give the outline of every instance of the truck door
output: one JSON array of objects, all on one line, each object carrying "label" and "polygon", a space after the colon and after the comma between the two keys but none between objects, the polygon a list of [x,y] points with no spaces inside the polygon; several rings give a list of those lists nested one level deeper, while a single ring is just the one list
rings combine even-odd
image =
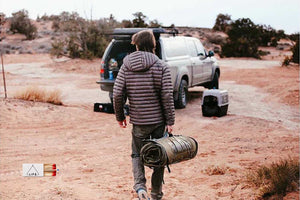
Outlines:
[{"label": "truck door", "polygon": [[212,66],[213,62],[211,58],[212,57],[207,57],[203,60],[204,66],[203,77],[203,81],[208,82],[206,81],[211,81],[212,77]]},{"label": "truck door", "polygon": [[197,50],[198,59],[200,59],[202,61],[203,65],[202,77],[201,81],[204,82],[210,81],[211,80],[212,72],[212,65],[213,63],[210,57],[207,57],[207,55],[204,48],[202,44],[199,40],[195,40],[195,42]]},{"label": "truck door", "polygon": [[196,46],[194,41],[192,39],[188,38],[186,41],[187,47],[188,45],[189,55],[191,60],[192,66],[192,70],[191,74],[192,80],[192,85],[196,85],[202,82],[203,80],[203,75],[202,77],[204,64],[203,61],[199,59]]}]

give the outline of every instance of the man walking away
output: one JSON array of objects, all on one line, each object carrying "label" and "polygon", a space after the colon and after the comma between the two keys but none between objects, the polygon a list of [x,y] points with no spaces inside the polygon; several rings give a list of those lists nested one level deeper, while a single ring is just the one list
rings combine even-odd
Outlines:
[{"label": "man walking away", "polygon": [[[140,199],[148,199],[144,166],[140,158],[140,151],[142,147],[142,140],[152,138],[162,138],[166,127],[171,134],[175,119],[175,114],[173,98],[173,90],[170,71],[167,65],[157,57],[154,53],[156,42],[152,31],[148,30],[144,30],[137,33],[132,36],[132,44],[136,45],[137,51],[132,53],[124,58],[123,62],[115,82],[113,91],[114,107],[117,120],[121,128],[126,128],[127,124],[124,113],[125,95],[129,99],[130,121],[133,125],[132,134],[132,162],[134,181],[134,190],[137,192]],[[153,169],[151,181],[151,200],[161,200],[163,195],[162,189],[162,185],[164,173],[164,167],[158,167]]]}]

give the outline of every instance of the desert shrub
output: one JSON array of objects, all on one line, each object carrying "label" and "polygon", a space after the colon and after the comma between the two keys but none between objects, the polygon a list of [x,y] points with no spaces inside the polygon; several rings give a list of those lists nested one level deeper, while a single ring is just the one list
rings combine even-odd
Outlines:
[{"label": "desert shrub", "polygon": [[221,45],[222,47],[222,56],[231,57],[252,57],[259,58],[258,49],[259,40],[257,36],[259,32],[256,25],[248,18],[242,18],[237,20],[231,24],[231,27],[227,34],[228,34],[228,37],[226,43]]},{"label": "desert shrub", "polygon": [[55,32],[59,31],[64,32],[76,32],[80,31],[81,28],[85,22],[85,21],[82,17],[81,18],[77,12],[72,12],[72,13],[64,11],[58,15],[54,15],[48,16],[46,14],[41,17],[41,20],[46,21],[52,21],[52,28]]},{"label": "desert shrub", "polygon": [[221,36],[222,35],[207,34],[206,36],[209,42],[215,44],[220,44],[218,45],[223,44],[226,42],[226,38]]},{"label": "desert shrub", "polygon": [[52,44],[52,55],[62,56],[65,48],[67,51],[67,55],[71,58],[85,58],[90,59],[96,57],[101,57],[104,52],[105,48],[107,44],[107,39],[105,34],[110,32],[111,29],[121,25],[115,19],[113,15],[108,18],[103,18],[99,20],[95,21],[89,21],[85,20],[79,16],[79,14],[75,12],[71,13],[67,12],[63,12],[56,17],[50,16],[53,21],[52,28],[56,31],[64,32],[67,36],[64,41],[54,41]]},{"label": "desert shrub", "polygon": [[296,191],[298,190],[299,182],[299,159],[294,159],[288,158],[290,159],[280,160],[279,162],[273,163],[269,166],[262,166],[255,170],[256,171],[251,171],[247,177],[247,181],[259,189],[259,196],[264,198],[269,197],[275,195],[280,198],[286,195],[287,192]]},{"label": "desert shrub", "polygon": [[34,86],[30,86],[23,90],[17,92],[14,96],[14,98],[30,101],[39,102],[44,102],[51,103],[57,105],[62,105],[61,96],[61,91],[59,90],[54,90],[50,91],[44,90],[38,87]]},{"label": "desert shrub", "polygon": [[63,12],[57,17],[59,18],[53,21],[55,21],[59,20],[59,30],[65,32],[77,32],[81,30],[81,28],[85,22],[85,20],[79,16],[80,15],[76,12],[68,13],[70,12]]},{"label": "desert shrub", "polygon": [[259,57],[260,56],[265,56],[271,53],[269,52],[271,51],[268,51],[258,50]]},{"label": "desert shrub", "polygon": [[259,58],[258,49],[258,45],[254,42],[252,42],[245,38],[240,38],[235,41],[232,41],[230,40],[226,43],[222,45],[222,53],[221,51],[222,56],[229,57],[250,57]]},{"label": "desert shrub", "polygon": [[210,166],[204,170],[203,169],[203,173],[204,173],[210,176],[215,175],[224,175],[229,168],[230,167],[222,166],[218,166],[212,165]]},{"label": "desert shrub", "polygon": [[[61,42],[55,41],[52,44],[52,55],[61,56],[64,48],[67,50],[67,55],[72,58],[85,58],[90,59],[96,57],[102,57],[105,49],[110,39],[107,33],[111,33],[112,29],[118,27],[146,27],[148,26],[145,21],[147,17],[143,13],[139,12],[134,13],[135,18],[132,22],[129,20],[123,20],[123,23],[119,23],[112,14],[107,18],[102,18],[98,20],[94,21],[89,21],[85,20],[78,15],[78,13],[72,12],[74,13],[63,12],[58,17],[52,17],[51,20],[53,20],[52,28],[56,31],[64,32],[67,36],[65,42],[59,41]],[[152,26],[156,26],[160,25],[157,20],[152,21]],[[41,18],[50,19],[46,16]]]},{"label": "desert shrub", "polygon": [[64,55],[64,50],[65,42],[62,40],[56,40],[56,39],[51,43],[52,47],[50,51],[50,55],[58,57],[60,57]]},{"label": "desert shrub", "polygon": [[[252,22],[249,18],[244,18],[233,21],[231,20],[231,16],[226,14],[219,14],[216,19],[215,26],[214,24],[213,30],[218,31],[223,31],[229,35],[229,40],[227,41],[228,45],[224,43],[225,47],[225,51],[223,56],[235,56],[239,58],[240,54],[231,52],[230,49],[233,48],[249,48],[242,52],[242,56],[251,57],[260,57],[256,52],[257,51],[256,46],[277,46],[277,42],[282,38],[286,38],[287,37],[283,30],[274,30],[271,26],[263,25],[257,25]],[[241,40],[239,38],[245,38]],[[236,43],[235,45],[231,43]]]},{"label": "desert shrub", "polygon": [[218,31],[220,31],[227,32],[230,26],[231,22],[231,16],[227,14],[219,14],[216,19],[215,24],[213,28],[213,30]]},{"label": "desert shrub", "polygon": [[299,32],[297,33],[291,34],[287,37],[290,39],[296,42],[296,41],[300,39],[300,33]]},{"label": "desert shrub", "polygon": [[[69,33],[68,37],[64,41],[60,40],[55,40],[52,44],[51,54],[58,57],[63,55],[67,56],[71,58],[76,58],[91,59],[95,57],[101,57],[103,54],[108,42],[107,41],[101,29],[93,22],[86,22],[85,24],[79,32],[75,32]],[[67,54],[63,53],[65,48],[67,50]]]},{"label": "desert shrub", "polygon": [[93,57],[101,57],[105,50],[107,43],[107,42],[104,36],[101,32],[102,32],[102,30],[98,28],[95,24],[91,22],[87,28],[87,30],[82,32],[81,32],[80,36],[82,44],[83,52],[86,54],[83,56],[88,58],[90,54]]},{"label": "desert shrub", "polygon": [[135,17],[132,21],[133,25],[133,27],[148,27],[147,23],[145,22],[147,18],[142,12],[135,12],[137,13],[133,13],[134,18]]},{"label": "desert shrub", "polygon": [[258,31],[257,36],[258,45],[261,46],[277,46],[277,42],[282,38],[286,38],[287,37],[283,30],[276,30],[271,27],[272,26],[262,25],[257,25],[256,27]]},{"label": "desert shrub", "polygon": [[43,44],[39,45],[38,49],[45,49],[47,47]]},{"label": "desert shrub", "polygon": [[268,46],[269,43],[271,43],[271,46],[275,46],[277,45],[276,32],[271,26],[261,25],[257,27],[258,29],[259,34],[257,36],[259,37],[260,41],[260,46]]},{"label": "desert shrub", "polygon": [[68,39],[67,45],[67,49],[71,58],[85,58],[90,59],[96,57],[100,57],[103,55],[105,48],[107,44],[107,41],[104,36],[101,32],[101,29],[94,24],[96,23],[90,22],[80,33],[76,34],[71,34],[69,38]]},{"label": "desert shrub", "polygon": [[292,51],[293,55],[292,56],[292,62],[300,64],[299,63],[299,39],[295,42],[297,43],[293,46]]},{"label": "desert shrub", "polygon": [[132,22],[130,21],[132,20],[122,20],[121,25],[123,28],[132,28],[133,26]]},{"label": "desert shrub", "polygon": [[82,52],[82,48],[80,48],[80,41],[78,36],[76,35],[78,34],[72,34],[66,39],[68,55],[72,58],[79,58],[81,56]]},{"label": "desert shrub", "polygon": [[3,25],[4,24],[6,20],[5,15],[4,13],[0,12],[0,25]]},{"label": "desert shrub", "polygon": [[55,20],[53,21],[52,22],[52,28],[56,33],[60,28],[60,24],[59,20]]},{"label": "desert shrub", "polygon": [[291,60],[292,59],[288,56],[285,56],[285,57],[281,64],[283,66],[288,66],[290,64]]},{"label": "desert shrub", "polygon": [[97,25],[102,31],[103,29],[103,32],[106,32],[112,30],[112,29],[117,27],[121,27],[121,23],[118,22],[112,14],[109,14],[111,15],[107,18],[102,18],[98,20]]},{"label": "desert shrub", "polygon": [[149,23],[149,27],[154,28],[158,28],[162,26],[163,25],[159,22],[157,21],[159,20],[154,19],[156,20],[151,20]]},{"label": "desert shrub", "polygon": [[31,23],[29,18],[28,15],[28,11],[24,10],[19,11],[14,13],[12,13],[12,17],[10,23],[10,30],[14,33],[20,33],[25,35],[26,37],[26,39],[30,40],[34,39],[37,35],[37,30],[36,26]]}]

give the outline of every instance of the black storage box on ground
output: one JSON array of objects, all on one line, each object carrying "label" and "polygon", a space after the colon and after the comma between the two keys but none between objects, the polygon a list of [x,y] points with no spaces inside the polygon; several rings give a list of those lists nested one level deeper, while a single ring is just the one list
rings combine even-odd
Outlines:
[{"label": "black storage box on ground", "polygon": [[215,116],[220,117],[226,115],[227,113],[229,103],[228,94],[227,90],[211,89],[213,90],[206,90],[203,92],[202,105],[202,115],[208,117]]},{"label": "black storage box on ground", "polygon": [[[94,112],[100,112],[111,113],[115,113],[114,110],[113,104],[111,103],[94,103]],[[129,115],[129,107],[128,105],[124,105],[124,113],[125,115]]]},{"label": "black storage box on ground", "polygon": [[113,104],[111,103],[94,103],[94,112],[101,112],[110,113],[114,113],[114,111]]}]

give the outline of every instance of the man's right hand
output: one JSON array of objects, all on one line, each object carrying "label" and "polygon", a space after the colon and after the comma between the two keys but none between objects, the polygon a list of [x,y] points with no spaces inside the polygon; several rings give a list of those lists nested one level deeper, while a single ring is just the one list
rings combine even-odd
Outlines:
[{"label": "man's right hand", "polygon": [[123,121],[118,121],[119,126],[122,128],[126,128],[127,127],[127,123],[125,118]]},{"label": "man's right hand", "polygon": [[173,126],[171,125],[167,125],[167,131],[168,133],[172,133],[173,129]]}]

